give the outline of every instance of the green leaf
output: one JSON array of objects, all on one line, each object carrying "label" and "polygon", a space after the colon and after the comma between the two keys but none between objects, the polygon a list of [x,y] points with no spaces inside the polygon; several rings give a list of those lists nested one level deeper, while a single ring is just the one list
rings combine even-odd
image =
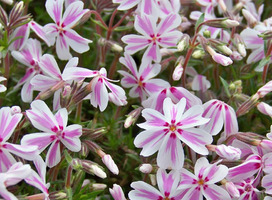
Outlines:
[{"label": "green leaf", "polygon": [[65,149],[64,152],[65,158],[69,164],[70,163],[71,163],[73,158],[69,155],[68,151]]},{"label": "green leaf", "polygon": [[130,30],[134,27],[132,26],[121,26],[117,27],[113,30],[116,31],[125,31]]},{"label": "green leaf", "polygon": [[229,88],[229,85],[226,80],[224,80],[220,75],[220,79],[222,83],[226,93],[229,98],[231,95],[228,88]]},{"label": "green leaf", "polygon": [[[205,13],[203,13],[199,18],[196,23],[195,26],[195,31],[196,31],[199,25],[203,22],[204,22],[205,17]],[[200,29],[199,30],[200,32]]]},{"label": "green leaf", "polygon": [[259,63],[255,69],[255,71],[262,71],[262,69],[264,66],[270,62],[270,56],[263,58]]},{"label": "green leaf", "polygon": [[106,28],[99,20],[96,20],[91,17],[90,16],[91,21],[98,25],[104,29],[107,30],[107,26]]}]

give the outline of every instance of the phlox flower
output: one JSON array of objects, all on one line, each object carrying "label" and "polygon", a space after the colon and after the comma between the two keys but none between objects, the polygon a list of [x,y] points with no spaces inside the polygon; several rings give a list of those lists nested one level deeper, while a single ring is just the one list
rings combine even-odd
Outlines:
[{"label": "phlox flower", "polygon": [[65,81],[64,71],[69,68],[73,69],[77,67],[78,62],[78,58],[76,57],[70,59],[67,63],[64,68],[63,72],[62,74],[57,63],[55,59],[52,55],[48,54],[44,54],[41,58],[39,64],[40,68],[43,73],[42,74],[38,74],[32,78],[30,82],[34,90],[40,91],[43,92],[48,90],[53,87],[59,87],[54,93],[53,105],[53,109],[56,110],[60,108],[60,97],[62,90],[64,86],[69,85],[74,81],[78,82],[79,81],[83,79],[72,79],[68,81]]},{"label": "phlox flower", "polygon": [[17,200],[17,198],[10,192],[5,188],[14,185],[18,183],[29,176],[31,173],[31,168],[29,164],[24,165],[20,162],[16,162],[11,166],[7,172],[1,173],[0,174],[0,196],[4,198],[6,200]]},{"label": "phlox flower", "polygon": [[181,6],[181,4],[179,0],[155,0],[156,2],[156,4],[158,8],[160,15],[162,14],[166,16],[169,14],[174,13],[178,14],[180,10]]},{"label": "phlox flower", "polygon": [[163,111],[163,102],[165,98],[170,97],[171,99],[174,103],[177,103],[181,100],[179,99],[185,98],[186,100],[186,109],[188,109],[194,105],[202,105],[202,101],[196,96],[186,89],[182,87],[168,87],[158,92],[153,94],[146,100],[142,102],[142,105],[146,108],[151,108],[161,112]]},{"label": "phlox flower", "polygon": [[76,124],[67,126],[68,118],[68,113],[65,107],[61,109],[54,115],[43,101],[39,100],[36,100],[31,103],[31,109],[26,111],[27,116],[34,127],[44,132],[42,133],[34,133],[25,135],[20,142],[25,145],[37,145],[40,152],[42,152],[47,146],[51,144],[46,156],[46,163],[48,167],[53,167],[59,163],[61,158],[60,143],[61,143],[70,150],[74,152],[80,151],[81,147],[81,142],[79,138],[82,134],[82,127]]},{"label": "phlox flower", "polygon": [[31,79],[36,75],[41,73],[42,72],[40,68],[40,61],[42,56],[42,52],[41,45],[39,41],[35,39],[28,39],[26,43],[23,48],[19,51],[12,51],[12,55],[16,60],[25,65],[28,67],[24,76],[19,81],[15,88],[17,88],[23,85],[21,92],[21,97],[24,102],[31,102],[33,98],[33,87],[30,83]]},{"label": "phlox flower", "polygon": [[22,117],[22,114],[20,113],[12,115],[11,113],[11,109],[8,107],[2,107],[0,110],[0,172],[4,172],[8,170],[16,161],[15,158],[10,154],[14,154],[27,160],[33,160],[38,155],[37,146],[28,145],[24,145],[14,144],[7,142],[20,121]]},{"label": "phlox flower", "polygon": [[158,18],[150,15],[136,16],[134,25],[136,30],[143,35],[138,35],[132,34],[123,36],[121,40],[128,45],[125,47],[125,51],[129,54],[133,54],[147,47],[142,59],[150,59],[160,63],[161,59],[160,46],[165,48],[170,47],[175,47],[179,39],[180,39],[183,34],[179,31],[174,30],[180,25],[181,21],[181,17],[176,14],[169,14],[164,18],[160,21],[158,25],[156,23]]},{"label": "phlox flower", "polygon": [[[87,69],[78,67],[74,69],[68,69],[64,71],[63,76],[65,77],[64,80],[69,80],[79,78],[93,78],[89,84],[91,87],[90,100],[92,105],[95,107],[99,106],[100,110],[100,111],[104,111],[108,105],[108,101],[110,100],[115,104],[119,106],[125,105],[127,103],[126,100],[125,91],[120,86],[110,83],[114,80],[107,79],[107,72],[105,68],[102,68],[98,71],[94,71]],[[109,94],[107,88],[111,91]]]},{"label": "phlox flower", "polygon": [[231,200],[230,196],[226,190],[219,186],[215,184],[225,178],[228,173],[228,168],[223,165],[216,165],[219,163],[209,164],[208,160],[204,157],[197,159],[194,169],[194,174],[185,169],[181,169],[181,180],[178,189],[184,191],[184,195],[182,200],[202,200],[204,196],[208,200],[213,200],[217,199],[224,200]]},{"label": "phlox flower", "polygon": [[205,110],[203,114],[203,117],[210,118],[212,119],[206,124],[201,126],[201,127],[212,135],[217,135],[221,130],[224,123],[224,138],[227,136],[238,132],[238,125],[237,118],[235,112],[233,108],[227,104],[221,101],[215,99],[207,102],[203,105]]},{"label": "phlox flower", "polygon": [[131,186],[134,190],[130,191],[129,194],[129,199],[134,200],[138,200],[142,199],[149,200],[180,200],[182,195],[179,189],[178,191],[177,189],[180,178],[178,171],[176,171],[172,170],[170,173],[166,173],[166,171],[160,168],[157,172],[157,182],[159,190],[158,190],[152,186],[142,181],[132,182]]},{"label": "phlox flower", "polygon": [[62,60],[67,60],[72,57],[69,51],[70,46],[75,52],[82,53],[88,51],[89,49],[88,43],[92,42],[92,41],[84,38],[75,32],[72,28],[77,24],[84,14],[88,12],[88,9],[83,9],[84,5],[82,1],[77,1],[69,5],[65,11],[63,15],[62,14],[63,8],[63,4],[64,0],[46,0],[46,9],[51,18],[54,20],[55,24],[53,23],[48,24],[44,27],[45,33],[46,31],[47,36],[50,36],[50,44],[54,44],[56,40],[56,50],[58,57]]},{"label": "phlox flower", "polygon": [[259,200],[261,195],[261,191],[260,191],[255,187],[257,186],[259,182],[253,177],[252,177],[241,181],[241,180],[235,183],[234,183],[240,194],[240,197],[236,199],[239,200]]},{"label": "phlox flower", "polygon": [[212,136],[204,130],[195,127],[206,123],[210,120],[202,117],[203,109],[201,105],[197,105],[193,106],[184,112],[186,105],[186,100],[184,97],[175,105],[170,98],[166,98],[163,103],[163,114],[153,109],[147,108],[142,111],[142,115],[147,121],[138,125],[138,126],[146,130],[136,136],[134,143],[136,147],[143,148],[141,152],[141,156],[149,156],[158,151],[157,162],[158,166],[165,169],[169,168],[174,169],[179,169],[183,167],[184,157],[182,142],[189,146],[194,151],[202,155],[207,155],[208,151],[205,145],[212,143]]},{"label": "phlox flower", "polygon": [[138,70],[136,66],[136,64],[134,60],[129,54],[125,53],[125,57],[121,57],[119,61],[128,68],[131,73],[131,74],[125,71],[121,70],[117,71],[124,76],[121,81],[122,86],[127,88],[131,88],[129,95],[132,97],[139,97],[142,99],[140,100],[145,100],[149,95],[155,92],[161,91],[163,88],[171,86],[169,84],[169,83],[161,79],[152,79],[157,75],[158,75],[162,67],[158,64],[151,64],[151,62],[146,62],[143,60],[138,72]]}]

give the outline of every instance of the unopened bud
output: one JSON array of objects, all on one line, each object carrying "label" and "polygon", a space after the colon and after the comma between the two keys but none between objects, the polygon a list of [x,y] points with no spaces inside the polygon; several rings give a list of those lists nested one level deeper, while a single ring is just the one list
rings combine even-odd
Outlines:
[{"label": "unopened bud", "polygon": [[71,86],[67,85],[68,86],[65,86],[63,91],[62,94],[62,95],[64,98],[70,96],[71,92],[72,91]]},{"label": "unopened bud", "polygon": [[244,9],[242,9],[242,13],[243,15],[246,19],[249,25],[249,26],[253,27],[257,24],[257,20],[248,10]]},{"label": "unopened bud", "polygon": [[15,4],[13,9],[16,9],[14,11],[18,12],[22,12],[22,11],[24,7],[24,3],[25,2],[21,1],[20,2]]},{"label": "unopened bud", "polygon": [[238,198],[240,197],[240,195],[239,191],[236,186],[235,186],[233,182],[227,181],[226,180],[224,184],[223,184],[228,192],[231,196],[231,197]]},{"label": "unopened bud", "polygon": [[243,59],[243,58],[239,52],[235,51],[233,51],[232,55],[229,57],[233,60],[235,60],[239,61]]},{"label": "unopened bud", "polygon": [[255,94],[256,95],[254,95],[247,100],[242,104],[241,105],[237,110],[236,113],[237,117],[243,115],[249,111],[251,109],[256,106],[257,102],[258,102],[259,96]]},{"label": "unopened bud", "polygon": [[264,40],[268,40],[272,39],[272,30],[269,30],[265,31],[258,35],[260,37]]},{"label": "unopened bud", "polygon": [[239,22],[235,20],[228,19],[222,22],[224,23],[222,23],[225,27],[226,28],[230,28],[237,27],[240,23]]},{"label": "unopened bud", "polygon": [[222,45],[217,47],[218,49],[219,50],[223,53],[230,56],[231,54],[232,56],[232,52],[233,53],[231,49],[225,45]]},{"label": "unopened bud", "polygon": [[58,200],[62,200],[67,198],[67,194],[63,192],[53,192],[49,194],[49,198],[52,199]]},{"label": "unopened bud", "polygon": [[239,25],[239,22],[235,20],[233,20],[226,18],[217,18],[219,19],[214,19],[205,21],[205,25],[212,26],[210,27],[223,28],[231,28],[235,27]]},{"label": "unopened bud", "polygon": [[183,51],[188,47],[190,38],[189,35],[185,34],[184,34],[181,39],[179,43],[178,44],[177,48],[181,53]]},{"label": "unopened bud", "polygon": [[86,160],[82,160],[81,162],[83,167],[83,170],[87,172],[88,173],[93,174],[99,177],[104,179],[105,178],[107,177],[106,173],[101,169],[103,168],[94,163],[90,161]]},{"label": "unopened bud", "polygon": [[183,73],[183,65],[182,67],[184,60],[183,56],[182,58],[181,56],[179,60],[178,58],[178,64],[174,70],[173,74],[172,75],[173,80],[177,81],[180,80],[181,77]]},{"label": "unopened bud", "polygon": [[106,38],[100,38],[98,42],[100,45],[104,46],[106,45],[111,48],[112,51],[120,53],[123,51],[123,47],[122,47],[118,44],[116,42],[109,40],[104,39]]},{"label": "unopened bud", "polygon": [[113,174],[117,175],[119,174],[119,170],[117,166],[110,155],[108,154],[107,154],[102,157],[102,161]]},{"label": "unopened bud", "polygon": [[84,158],[86,158],[87,157],[89,153],[89,149],[87,145],[84,143],[81,144],[81,148],[80,155]]},{"label": "unopened bud", "polygon": [[8,4],[8,5],[12,5],[13,4],[13,0],[1,0],[2,2]]},{"label": "unopened bud", "polygon": [[236,160],[240,159],[241,154],[241,150],[237,148],[231,146],[227,146],[223,144],[216,146],[215,151],[219,156],[225,159],[230,160]]},{"label": "unopened bud", "polygon": [[211,32],[209,30],[205,30],[204,32],[203,30],[203,36],[206,38],[210,38],[211,36]]},{"label": "unopened bud", "polygon": [[21,108],[18,106],[12,106],[11,109],[11,115],[17,114],[21,113]]},{"label": "unopened bud", "polygon": [[103,190],[107,188],[107,185],[105,184],[99,183],[95,183],[91,185],[91,188],[95,191],[99,190]]},{"label": "unopened bud", "polygon": [[128,114],[124,124],[125,129],[126,128],[128,128],[135,123],[140,115],[143,108],[141,107],[139,107],[135,109]]},{"label": "unopened bud", "polygon": [[223,55],[215,52],[210,46],[207,46],[206,49],[212,57],[214,61],[224,66],[227,66],[232,64],[233,62],[230,58]]},{"label": "unopened bud", "polygon": [[255,133],[249,132],[240,132],[236,134],[235,135],[236,139],[237,139],[243,142],[254,146],[258,146],[259,145],[261,141],[264,137],[261,136]]},{"label": "unopened bud", "polygon": [[153,168],[151,164],[142,164],[139,169],[142,173],[148,174],[151,173]]},{"label": "unopened bud", "polygon": [[203,50],[195,50],[192,55],[193,58],[198,59],[202,59],[205,55],[205,51]]},{"label": "unopened bud", "polygon": [[154,186],[157,184],[156,177],[154,174],[149,174],[151,184]]},{"label": "unopened bud", "polygon": [[114,184],[112,189],[110,188],[109,190],[114,200],[126,200],[126,199],[125,197],[122,189],[119,185],[115,184]]},{"label": "unopened bud", "polygon": [[235,34],[234,36],[234,40],[237,47],[238,52],[244,57],[246,56],[246,52],[244,40],[242,38],[239,34]]},{"label": "unopened bud", "polygon": [[73,159],[72,160],[70,164],[73,169],[77,170],[82,168],[82,167],[80,159],[75,158]]}]

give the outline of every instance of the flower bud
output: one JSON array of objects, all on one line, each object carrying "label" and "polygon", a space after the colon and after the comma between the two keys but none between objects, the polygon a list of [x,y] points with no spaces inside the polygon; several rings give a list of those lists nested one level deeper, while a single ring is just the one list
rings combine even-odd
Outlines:
[{"label": "flower bud", "polygon": [[117,166],[110,155],[108,154],[107,154],[102,157],[102,161],[113,174],[117,175],[119,174],[119,170]]},{"label": "flower bud", "polygon": [[216,146],[215,151],[219,156],[225,159],[230,160],[236,160],[240,159],[241,154],[241,150],[237,148],[231,146],[227,146],[223,144]]},{"label": "flower bud", "polygon": [[235,60],[239,61],[243,59],[243,58],[239,52],[235,51],[233,51],[232,55],[229,57],[233,60]]},{"label": "flower bud", "polygon": [[235,20],[233,20],[226,18],[216,18],[218,19],[214,19],[205,21],[205,25],[212,26],[210,27],[223,28],[231,28],[235,27],[239,25],[239,22]]},{"label": "flower bud", "polygon": [[249,26],[253,27],[257,24],[257,20],[248,10],[244,9],[242,9],[242,13],[245,18],[247,21],[249,25]]},{"label": "flower bud", "polygon": [[86,160],[82,160],[81,162],[82,164],[83,170],[88,173],[93,174],[101,178],[103,178],[103,179],[107,177],[106,173],[101,169],[103,168],[94,163],[90,161]]},{"label": "flower bud", "polygon": [[86,158],[87,157],[89,153],[89,149],[87,145],[84,143],[82,143],[81,146],[80,155],[84,158]]},{"label": "flower bud", "polygon": [[206,38],[210,38],[211,36],[211,32],[209,30],[205,30],[204,32],[203,30],[203,36]]},{"label": "flower bud", "polygon": [[114,184],[112,189],[110,188],[109,190],[114,200],[126,200],[126,199],[125,197],[122,189],[119,185],[115,184]]},{"label": "flower bud", "polygon": [[246,52],[244,40],[242,38],[239,34],[235,34],[234,36],[234,40],[238,51],[244,58],[246,56]]},{"label": "flower bud", "polygon": [[151,164],[142,164],[139,169],[142,173],[148,174],[151,173],[153,168]]},{"label": "flower bud", "polygon": [[68,86],[65,86],[62,93],[62,97],[65,97],[63,98],[70,96],[72,89],[70,85],[66,85]]},{"label": "flower bud", "polygon": [[124,123],[124,127],[127,128],[128,128],[137,121],[137,120],[140,115],[143,108],[141,107],[139,107],[135,109],[128,114],[126,119]]},{"label": "flower bud", "polygon": [[257,109],[262,113],[271,117],[272,117],[272,107],[269,105],[263,102],[262,102],[257,105]]},{"label": "flower bud", "polygon": [[21,113],[21,108],[18,106],[12,106],[11,109],[11,115],[17,114]]},{"label": "flower bud", "polygon": [[240,197],[240,195],[239,191],[236,186],[235,186],[233,182],[227,181],[226,182],[224,185],[229,194],[233,197],[238,198]]},{"label": "flower bud", "polygon": [[62,200],[67,198],[67,194],[63,192],[53,192],[49,194],[49,198],[51,199],[58,200]]},{"label": "flower bud", "polygon": [[184,58],[182,57],[181,56],[178,60],[178,64],[174,70],[173,74],[172,75],[173,80],[177,81],[180,80],[181,77],[183,73],[183,67],[182,65],[184,61]]},{"label": "flower bud", "polygon": [[188,47],[190,38],[189,35],[185,34],[184,34],[181,39],[177,46],[177,48],[181,53],[183,51]]},{"label": "flower bud", "polygon": [[240,132],[238,133],[233,136],[237,137],[235,138],[241,141],[250,145],[257,146],[262,142],[260,141],[264,138],[263,137],[255,133],[249,132]]},{"label": "flower bud", "polygon": [[205,52],[206,51],[202,50],[198,49],[200,50],[195,50],[192,55],[193,58],[197,59],[201,59],[205,56]]},{"label": "flower bud", "polygon": [[99,190],[103,190],[107,188],[107,185],[105,184],[99,183],[95,183],[91,185],[91,188],[95,191]]},{"label": "flower bud", "polygon": [[259,97],[256,93],[255,95],[254,95],[247,100],[237,109],[236,113],[237,117],[245,114],[246,113],[256,105],[258,101]]},{"label": "flower bud", "polygon": [[215,52],[210,46],[207,46],[206,49],[212,57],[214,61],[224,66],[227,66],[233,63],[233,62],[230,58],[223,55]]},{"label": "flower bud", "polygon": [[272,39],[272,30],[269,30],[265,31],[258,35],[260,37],[264,40],[268,40]]},{"label": "flower bud", "polygon": [[99,44],[103,46],[107,45],[107,46],[111,48],[112,51],[120,53],[123,52],[123,47],[122,47],[118,44],[116,42],[109,40],[104,39],[106,38],[100,38],[98,41]]},{"label": "flower bud", "polygon": [[8,5],[12,5],[13,4],[13,0],[1,0],[2,2],[8,4]]}]

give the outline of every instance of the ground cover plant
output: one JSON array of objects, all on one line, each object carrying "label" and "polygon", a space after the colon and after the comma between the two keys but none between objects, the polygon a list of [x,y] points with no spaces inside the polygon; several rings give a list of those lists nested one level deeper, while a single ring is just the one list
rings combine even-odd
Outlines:
[{"label": "ground cover plant", "polygon": [[0,0],[0,65],[0,199],[17,199],[40,200],[47,199],[110,200],[193,200],[197,199],[218,200],[250,200],[272,200],[272,94],[271,60],[272,46],[272,24],[270,0],[68,0],[22,1]]}]

